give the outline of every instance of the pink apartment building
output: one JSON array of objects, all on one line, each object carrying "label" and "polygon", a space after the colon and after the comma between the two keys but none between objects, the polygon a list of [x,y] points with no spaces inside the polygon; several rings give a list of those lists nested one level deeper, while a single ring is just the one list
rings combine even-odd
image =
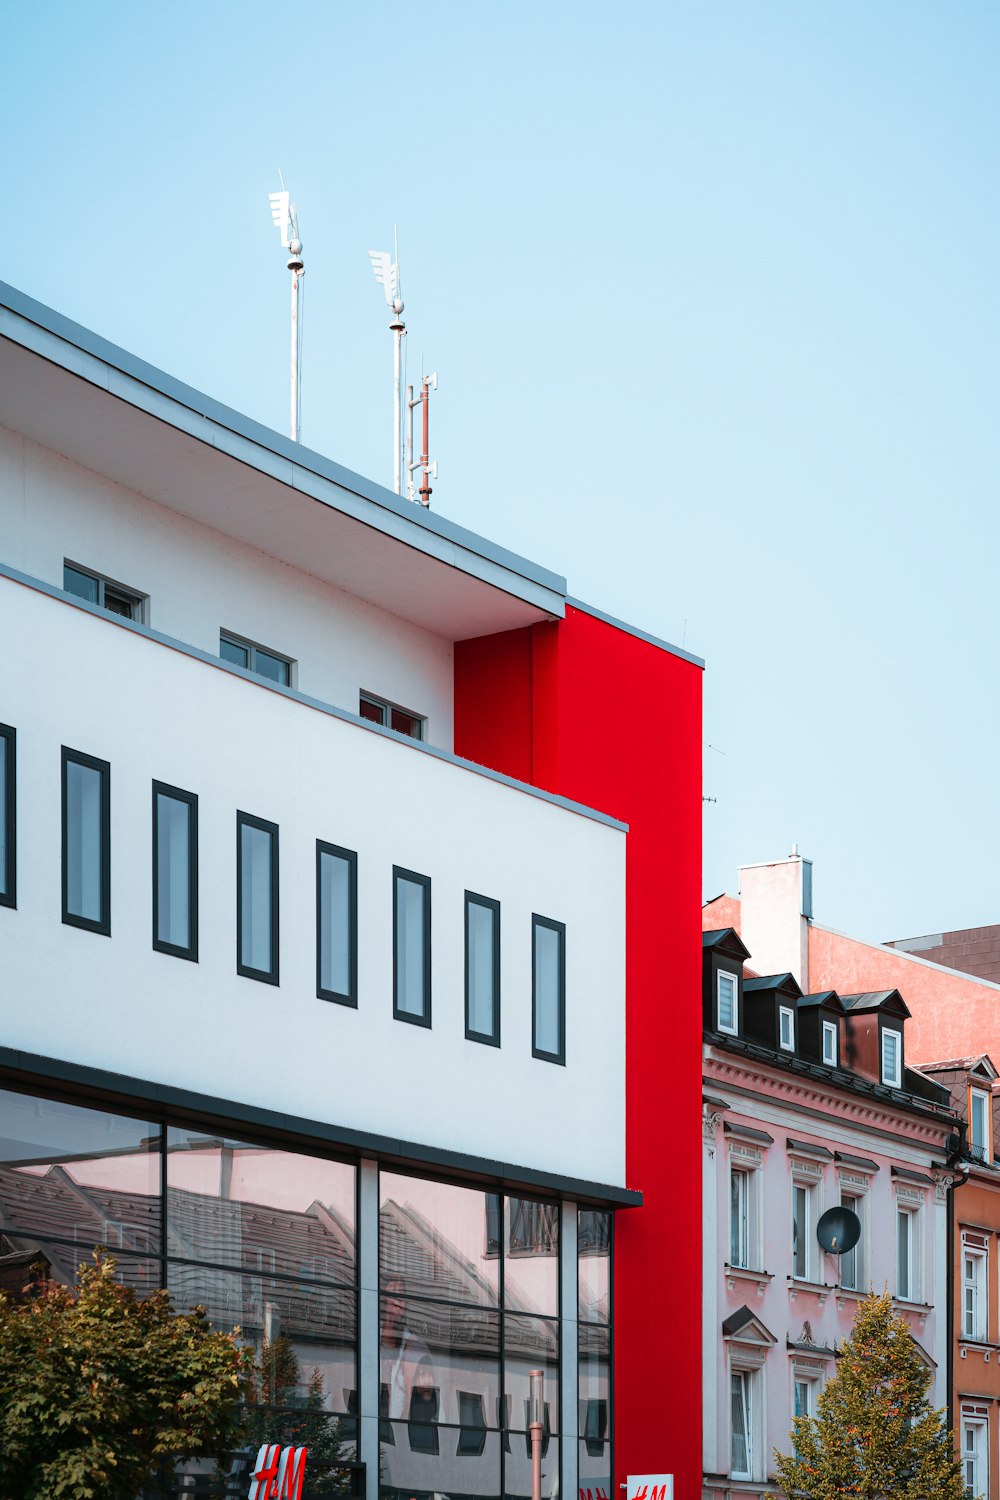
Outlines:
[{"label": "pink apartment building", "polygon": [[[805,995],[786,963],[779,973],[758,976],[743,968],[752,955],[733,926],[716,926],[708,909],[703,937],[704,1094],[703,1500],[746,1500],[772,1493],[773,1449],[789,1450],[792,1414],[814,1414],[819,1392],[835,1370],[835,1348],[850,1330],[858,1302],[870,1287],[889,1287],[934,1375],[933,1399],[945,1404],[948,1360],[948,1195],[959,1128],[948,1091],[908,1066],[910,1014],[898,990],[842,995],[830,988]],[[859,1245],[842,1259],[823,1252],[815,1228],[824,1211],[838,1204],[852,1209],[862,1223]]]}]

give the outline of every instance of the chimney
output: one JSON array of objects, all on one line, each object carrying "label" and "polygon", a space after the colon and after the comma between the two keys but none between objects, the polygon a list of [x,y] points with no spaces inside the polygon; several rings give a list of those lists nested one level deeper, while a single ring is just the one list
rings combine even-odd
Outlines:
[{"label": "chimney", "polygon": [[741,936],[751,955],[749,962],[756,973],[771,975],[790,972],[805,993],[809,991],[808,957],[808,928],[812,915],[812,862],[799,855],[797,843],[788,858],[780,862],[746,865],[739,867],[739,884],[741,907]]}]

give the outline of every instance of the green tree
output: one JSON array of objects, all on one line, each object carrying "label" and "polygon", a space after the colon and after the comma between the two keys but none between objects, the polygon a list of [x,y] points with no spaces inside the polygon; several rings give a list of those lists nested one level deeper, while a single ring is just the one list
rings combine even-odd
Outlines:
[{"label": "green tree", "polygon": [[260,1354],[244,1380],[244,1398],[247,1403],[246,1424],[249,1445],[254,1448],[266,1442],[308,1448],[309,1492],[318,1496],[345,1495],[351,1493],[351,1465],[356,1457],[357,1441],[355,1419],[339,1417],[327,1411],[322,1371],[314,1367],[303,1389],[300,1361],[290,1340],[281,1334],[272,1341],[264,1341]]},{"label": "green tree", "polygon": [[774,1454],[778,1479],[784,1494],[808,1500],[837,1500],[846,1496],[874,1500],[964,1500],[966,1491],[943,1410],[932,1409],[927,1395],[932,1375],[919,1353],[904,1321],[894,1313],[890,1294],[868,1296],[858,1308],[853,1330],[841,1347],[837,1373],[819,1397],[817,1417],[793,1419],[793,1455]]},{"label": "green tree", "polygon": [[91,1265],[82,1266],[76,1288],[41,1282],[30,1299],[17,1302],[0,1293],[0,1500],[134,1500],[159,1459],[173,1456],[217,1458],[241,1435],[240,1385],[246,1359],[233,1334],[213,1331],[201,1307],[186,1315],[173,1312],[165,1290],[143,1298],[115,1280],[115,1260],[98,1249]]}]

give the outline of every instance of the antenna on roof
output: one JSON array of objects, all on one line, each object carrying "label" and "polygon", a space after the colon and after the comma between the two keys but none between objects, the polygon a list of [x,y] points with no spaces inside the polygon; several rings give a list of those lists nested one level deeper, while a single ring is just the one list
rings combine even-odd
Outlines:
[{"label": "antenna on roof", "polygon": [[302,302],[301,279],[304,273],[303,252],[297,221],[297,211],[284,184],[283,175],[278,171],[282,190],[268,194],[273,222],[280,233],[282,247],[289,251],[287,266],[291,274],[291,381],[290,404],[290,434],[293,441],[299,441],[301,433],[301,361],[302,339]]},{"label": "antenna on roof", "polygon": [[401,291],[396,231],[394,226],[394,252],[368,250],[369,256],[376,281],[382,286],[389,313],[389,327],[394,339],[393,362],[393,487],[397,494],[402,494],[402,471],[403,467],[402,448],[403,419],[402,396],[402,352],[406,329],[402,317],[404,307]]},{"label": "antenna on roof", "polygon": [[[428,508],[431,491],[430,479],[437,479],[438,463],[429,461],[429,398],[431,389],[438,390],[438,377],[436,372],[422,377],[420,395],[414,399],[413,385],[407,386],[407,441],[406,446],[407,498],[414,501],[414,477],[417,470],[421,470],[422,482],[418,491],[420,504]],[[422,410],[422,451],[419,459],[413,460],[413,411],[418,405]]]}]

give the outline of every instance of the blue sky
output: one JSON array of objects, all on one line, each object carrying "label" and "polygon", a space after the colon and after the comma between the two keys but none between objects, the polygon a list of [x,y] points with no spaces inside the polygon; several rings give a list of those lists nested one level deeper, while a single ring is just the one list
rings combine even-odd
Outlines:
[{"label": "blue sky", "polygon": [[[283,431],[287,417],[287,278],[265,200],[281,166],[298,202],[307,265],[302,435],[309,445],[374,478],[389,481],[389,333],[365,254],[399,230],[410,371],[439,371],[432,445],[441,465],[435,508],[568,576],[571,592],[706,657],[705,846],[705,896],[735,887],[737,863],[784,856],[794,839],[814,860],[817,919],[875,940],[1000,920],[996,873],[998,459],[1000,11],[994,4],[639,3],[368,3],[107,5],[44,3],[7,11],[0,110],[7,214],[0,277],[181,378]],[[594,705],[634,722],[642,704]]]}]

